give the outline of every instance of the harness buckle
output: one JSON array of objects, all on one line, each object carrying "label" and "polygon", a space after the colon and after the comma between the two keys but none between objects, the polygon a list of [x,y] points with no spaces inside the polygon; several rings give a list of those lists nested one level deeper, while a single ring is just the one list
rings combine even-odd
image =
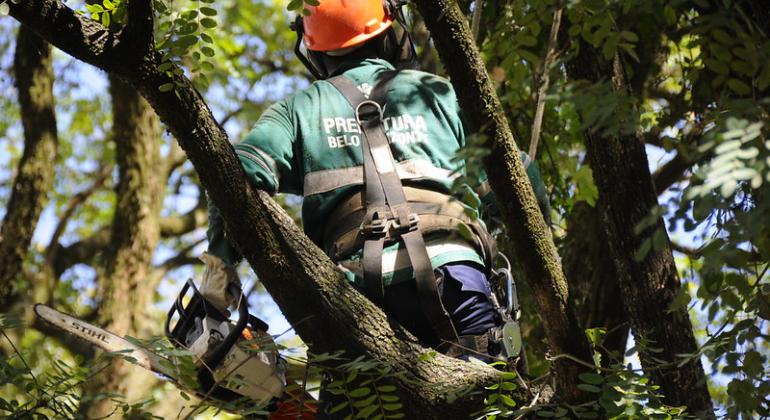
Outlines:
[{"label": "harness buckle", "polygon": [[378,217],[376,214],[369,223],[362,223],[360,230],[363,236],[368,238],[391,237],[397,237],[405,233],[412,231],[416,229],[420,219],[418,214],[411,212],[408,216],[408,223],[403,224],[399,222],[399,218],[394,216],[386,217]]},{"label": "harness buckle", "polygon": [[389,230],[391,218],[382,218],[375,216],[370,222],[366,223],[362,223],[360,230],[362,234],[366,237],[382,237],[386,236]]},{"label": "harness buckle", "polygon": [[418,214],[414,213],[410,213],[408,216],[408,224],[401,224],[398,218],[391,218],[392,229],[398,234],[402,234],[416,229],[420,219]]}]

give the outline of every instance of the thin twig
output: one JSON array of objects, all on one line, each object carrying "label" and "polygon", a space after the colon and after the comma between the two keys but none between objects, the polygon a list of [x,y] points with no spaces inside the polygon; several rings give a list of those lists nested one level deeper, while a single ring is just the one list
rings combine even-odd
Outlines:
[{"label": "thin twig", "polygon": [[306,362],[304,373],[299,403],[299,412],[296,418],[301,420],[304,412],[305,404],[305,397],[307,393],[307,385],[309,374],[310,366],[311,362]]},{"label": "thin twig", "polygon": [[546,56],[541,69],[541,81],[537,96],[537,104],[535,116],[532,129],[528,155],[535,161],[542,126],[545,102],[545,96],[550,84],[550,70],[556,57],[555,50],[559,28],[561,24],[562,13],[563,9],[559,7],[554,13],[553,20],[546,50]]},{"label": "thin twig", "polygon": [[530,411],[535,407],[544,387],[542,385],[538,390],[533,399],[529,404],[521,409],[523,412],[522,414],[515,418],[515,420],[519,420],[521,419]]},{"label": "thin twig", "polygon": [[478,41],[479,35],[479,31],[481,15],[484,3],[484,0],[476,0],[474,3],[474,8],[471,25],[472,36],[474,41]]},{"label": "thin twig", "polygon": [[97,177],[90,186],[76,194],[72,197],[61,217],[49,242],[45,255],[45,265],[52,266],[60,246],[59,239],[66,229],[70,220],[77,208],[85,202],[87,198],[105,183],[112,171],[112,166],[106,165],[96,172]]}]

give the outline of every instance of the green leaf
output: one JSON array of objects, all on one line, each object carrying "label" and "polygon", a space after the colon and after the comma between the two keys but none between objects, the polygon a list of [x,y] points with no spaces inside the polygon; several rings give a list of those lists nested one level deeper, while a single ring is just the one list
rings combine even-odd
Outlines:
[{"label": "green leaf", "polygon": [[363,409],[356,414],[355,418],[360,418],[364,419],[369,418],[369,416],[375,412],[379,407],[376,405],[372,405]]},{"label": "green leaf", "polygon": [[351,391],[349,395],[354,398],[361,398],[368,395],[371,391],[369,387],[361,387]]},{"label": "green leaf", "polygon": [[650,251],[652,247],[652,241],[650,238],[646,238],[641,244],[635,253],[633,258],[637,261],[641,261],[644,260]]},{"label": "green leaf", "polygon": [[500,397],[503,403],[509,407],[513,408],[517,405],[515,401],[509,396],[505,394],[500,394]]},{"label": "green leaf", "polygon": [[596,393],[600,393],[601,389],[600,388],[593,385],[582,383],[576,386],[578,389],[589,392]]},{"label": "green leaf", "polygon": [[764,66],[761,72],[757,78],[758,86],[759,90],[765,90],[770,84],[770,61],[764,65]]},{"label": "green leaf", "polygon": [[517,385],[511,382],[502,382],[501,386],[503,390],[508,391],[512,391],[517,389]]},{"label": "green leaf", "polygon": [[533,47],[538,44],[537,43],[537,39],[533,36],[529,35],[520,35],[515,38],[515,39],[522,45],[529,47]]},{"label": "green leaf", "polygon": [[207,17],[200,20],[200,24],[205,28],[209,29],[214,28],[217,26],[217,21],[211,18]]},{"label": "green leaf", "polygon": [[751,93],[751,89],[749,85],[740,80],[732,78],[727,81],[727,86],[736,93],[743,96],[749,95]]},{"label": "green leaf", "polygon": [[206,16],[213,16],[217,15],[217,11],[214,9],[209,7],[205,7],[205,6],[199,9],[202,14]]},{"label": "green leaf", "polygon": [[357,408],[361,408],[369,406],[374,403],[377,397],[377,394],[373,394],[368,397],[354,402],[353,407]]},{"label": "green leaf", "polygon": [[159,89],[160,92],[168,92],[174,89],[174,83],[167,83],[160,85],[158,89]]},{"label": "green leaf", "polygon": [[606,328],[590,328],[585,330],[585,333],[590,342],[593,347],[598,347],[602,342],[603,338],[606,334]]},{"label": "green leaf", "polygon": [[204,46],[200,49],[203,54],[208,57],[212,57],[215,55],[215,51],[211,48],[207,46]]},{"label": "green leaf", "polygon": [[711,32],[712,37],[717,41],[728,46],[733,44],[735,41],[732,36],[731,36],[725,31],[721,29],[716,29]]},{"label": "green leaf", "polygon": [[602,47],[602,52],[605,59],[609,60],[613,57],[617,50],[620,39],[620,35],[617,33],[612,33],[606,40]]},{"label": "green leaf", "polygon": [[108,27],[110,26],[110,14],[106,12],[101,14],[101,21],[103,26]]},{"label": "green leaf", "polygon": [[653,245],[652,250],[661,250],[666,245],[668,237],[667,238],[666,232],[662,229],[656,229],[653,235],[652,240]]},{"label": "green leaf", "polygon": [[517,49],[516,51],[523,59],[532,64],[534,64],[539,63],[540,59],[537,55],[525,49]]},{"label": "green leaf", "polygon": [[399,403],[393,403],[391,404],[384,404],[382,405],[383,409],[387,410],[388,411],[395,411],[400,410],[403,406],[403,404]]},{"label": "green leaf", "polygon": [[675,25],[678,20],[677,14],[675,10],[671,6],[667,4],[663,9],[664,17],[668,25]]},{"label": "green leaf", "polygon": [[638,42],[639,39],[635,32],[628,31],[622,31],[620,34],[622,38],[629,42],[634,43]]},{"label": "green leaf", "polygon": [[291,11],[295,11],[300,8],[303,4],[303,0],[291,0],[288,4],[287,6],[287,10]]},{"label": "green leaf", "polygon": [[337,406],[332,407],[330,411],[329,410],[329,414],[333,414],[338,412],[345,408],[349,405],[349,402],[347,401],[343,401],[342,403],[335,405]]},{"label": "green leaf", "polygon": [[604,382],[604,378],[600,375],[599,374],[586,372],[587,373],[582,373],[578,375],[579,379],[583,382],[588,383],[586,384],[598,385]]},{"label": "green leaf", "polygon": [[729,68],[726,62],[711,58],[706,58],[708,59],[704,59],[704,63],[708,69],[714,72],[719,74],[726,75],[729,73]]},{"label": "green leaf", "polygon": [[187,10],[181,14],[182,18],[190,21],[197,18],[199,13],[197,10]]}]

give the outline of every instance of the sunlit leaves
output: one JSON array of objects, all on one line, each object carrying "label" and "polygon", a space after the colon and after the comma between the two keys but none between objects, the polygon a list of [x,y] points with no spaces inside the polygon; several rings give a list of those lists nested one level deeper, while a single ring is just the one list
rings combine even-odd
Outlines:
[{"label": "sunlit leaves", "polygon": [[[214,30],[218,25],[216,17],[218,13],[213,4],[213,0],[191,1],[181,7],[177,4],[167,4],[162,0],[156,0],[154,4],[156,13],[159,17],[156,32],[156,47],[163,52],[163,62],[160,67],[161,71],[165,71],[172,79],[176,75],[181,75],[181,69],[187,67],[191,78],[199,88],[205,88],[210,83],[208,75],[214,67],[210,59],[217,55],[214,47]],[[173,84],[166,83],[158,88],[164,92],[173,90]],[[179,72],[175,73],[178,68]]]},{"label": "sunlit leaves", "polygon": [[110,27],[111,23],[125,23],[126,12],[124,3],[120,0],[102,0],[101,3],[86,3],[85,6],[91,19],[101,22],[102,25],[106,27]]},{"label": "sunlit leaves", "polygon": [[698,177],[702,180],[702,184],[692,186],[688,190],[688,196],[692,198],[706,195],[716,190],[724,197],[731,197],[743,182],[755,189],[761,187],[764,179],[763,175],[770,173],[770,169],[760,157],[760,154],[767,155],[767,150],[760,151],[762,144],[755,141],[761,137],[764,126],[763,122],[750,122],[742,119],[728,118],[725,123],[726,130],[714,136],[700,148],[701,152],[713,151],[714,157],[698,171]]}]

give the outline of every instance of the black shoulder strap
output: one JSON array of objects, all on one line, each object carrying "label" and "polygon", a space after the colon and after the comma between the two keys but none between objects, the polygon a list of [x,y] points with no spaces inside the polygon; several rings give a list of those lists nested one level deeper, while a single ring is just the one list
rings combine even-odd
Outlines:
[{"label": "black shoulder strap", "polygon": [[342,75],[327,79],[350,103],[362,132],[362,151],[363,155],[366,211],[361,233],[364,237],[363,260],[364,281],[367,294],[376,303],[381,304],[384,297],[384,289],[382,279],[382,255],[386,237],[398,236],[404,242],[414,273],[422,309],[438,337],[443,343],[438,349],[457,342],[458,338],[450,317],[443,306],[436,284],[436,280],[424,240],[419,227],[417,215],[410,210],[383,125],[383,113],[388,89],[397,72],[393,71],[384,73],[373,88],[368,100],[349,78]]}]

